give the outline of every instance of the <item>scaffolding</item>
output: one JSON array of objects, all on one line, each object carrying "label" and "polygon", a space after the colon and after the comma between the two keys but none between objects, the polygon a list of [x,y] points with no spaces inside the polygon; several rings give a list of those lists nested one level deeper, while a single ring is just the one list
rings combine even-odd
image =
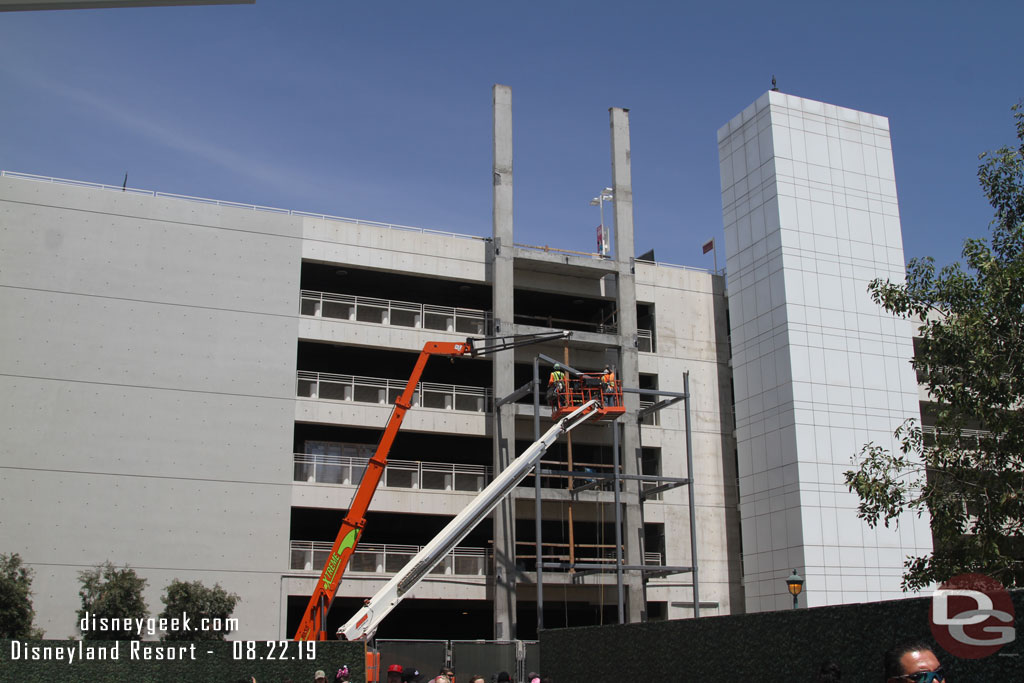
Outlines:
[{"label": "scaffolding", "polygon": [[[568,470],[542,469],[539,462],[536,467],[534,479],[535,501],[537,630],[543,629],[544,600],[543,569],[567,570],[579,577],[614,570],[616,575],[618,623],[625,623],[625,596],[624,573],[639,572],[646,592],[646,580],[651,577],[690,573],[692,578],[694,617],[699,618],[700,608],[693,470],[692,438],[690,409],[689,372],[683,374],[683,393],[651,389],[621,388],[622,392],[654,397],[654,403],[641,409],[636,416],[641,431],[644,418],[680,402],[684,403],[687,478],[640,474],[628,475],[621,473],[620,432],[622,424],[611,420],[613,465],[611,472],[580,471],[573,469],[570,456]],[[568,477],[571,500],[583,491],[601,488],[610,482],[614,496],[615,564],[575,561],[572,544],[570,501],[570,562],[544,562],[542,552],[542,492],[541,479],[543,475]],[[625,564],[623,556],[622,482],[631,480],[637,481],[640,509],[647,499],[662,492],[683,486],[688,486],[688,498],[691,566],[639,565]],[[559,365],[574,378],[589,375],[543,354],[534,357],[532,380],[507,396],[496,401],[494,415],[498,420],[500,406],[518,400],[533,392],[534,439],[540,437],[540,361]],[[586,482],[578,486],[574,485],[577,478]],[[643,483],[655,484],[647,489]]]}]

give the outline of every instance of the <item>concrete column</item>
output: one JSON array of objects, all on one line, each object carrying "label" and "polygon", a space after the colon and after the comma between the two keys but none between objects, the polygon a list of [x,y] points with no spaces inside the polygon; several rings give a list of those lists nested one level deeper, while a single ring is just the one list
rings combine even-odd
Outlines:
[{"label": "concrete column", "polygon": [[[494,85],[493,90],[493,234],[491,267],[492,303],[496,336],[513,334],[513,179],[511,90],[508,86]],[[493,516],[495,565],[494,592],[494,639],[516,639],[515,617],[516,613],[515,566],[514,501],[510,496],[496,508]],[[514,406],[506,405],[494,413],[493,465],[495,474],[503,470],[515,456]],[[491,355],[494,395],[497,400],[514,391],[514,351],[508,350]]]},{"label": "concrete column", "polygon": [[[621,350],[618,374],[626,387],[639,387],[638,349],[636,344],[637,326],[634,263],[633,214],[628,109],[612,108],[610,112],[613,187],[614,193],[614,255],[616,266],[619,343]],[[624,485],[623,506],[623,537],[625,545],[625,563],[629,565],[643,565],[642,540],[644,532],[642,512],[637,481],[629,481]],[[640,463],[637,454],[640,442],[637,420],[640,399],[637,394],[629,393],[623,395],[627,413],[620,419],[623,425],[622,450],[622,465],[625,474],[640,474]],[[627,592],[626,603],[626,619],[629,624],[643,620],[646,610],[642,576],[637,572],[626,572],[625,579]]]}]

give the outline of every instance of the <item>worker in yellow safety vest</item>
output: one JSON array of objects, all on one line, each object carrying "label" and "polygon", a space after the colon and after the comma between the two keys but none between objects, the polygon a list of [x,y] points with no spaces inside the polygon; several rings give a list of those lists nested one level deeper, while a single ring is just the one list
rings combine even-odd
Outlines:
[{"label": "worker in yellow safety vest", "polygon": [[564,395],[566,386],[566,375],[559,364],[555,363],[549,377],[546,397],[549,405],[554,411],[561,404],[560,396]]}]

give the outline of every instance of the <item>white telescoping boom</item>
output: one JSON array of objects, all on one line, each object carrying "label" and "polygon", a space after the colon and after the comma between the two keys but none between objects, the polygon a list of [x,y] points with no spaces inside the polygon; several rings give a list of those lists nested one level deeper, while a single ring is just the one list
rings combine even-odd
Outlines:
[{"label": "white telescoping boom", "polygon": [[339,639],[354,640],[371,636],[380,623],[429,572],[519,484],[550,446],[558,437],[599,413],[599,404],[595,401],[588,401],[559,421],[519,456],[502,472],[430,542],[417,554],[348,621],[337,630]]}]

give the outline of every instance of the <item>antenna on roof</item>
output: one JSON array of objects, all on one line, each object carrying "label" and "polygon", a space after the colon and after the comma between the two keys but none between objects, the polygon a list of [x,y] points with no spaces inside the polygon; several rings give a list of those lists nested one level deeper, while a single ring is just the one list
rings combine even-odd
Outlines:
[{"label": "antenna on roof", "polygon": [[779,92],[774,74],[772,76],[772,81],[771,79],[772,86],[771,91]]},{"label": "antenna on roof", "polygon": [[126,171],[124,178],[122,189],[123,192],[126,191],[127,179],[128,175]]}]

